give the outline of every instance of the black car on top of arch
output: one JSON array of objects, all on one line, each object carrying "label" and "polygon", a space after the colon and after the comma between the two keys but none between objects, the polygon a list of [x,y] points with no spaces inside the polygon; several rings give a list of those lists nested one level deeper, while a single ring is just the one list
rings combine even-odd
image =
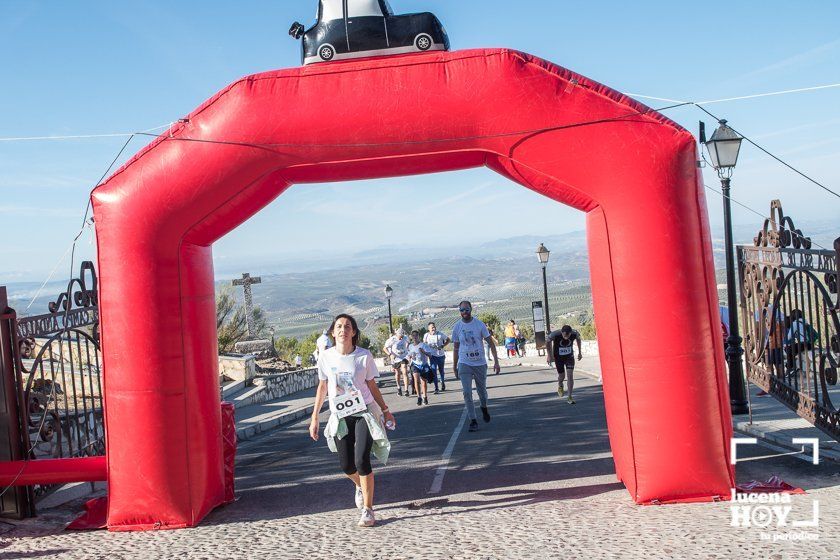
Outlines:
[{"label": "black car on top of arch", "polygon": [[449,49],[449,39],[441,23],[434,14],[426,12],[395,16],[387,0],[320,0],[316,24],[307,30],[302,24],[295,22],[289,32],[295,39],[302,38],[302,60],[304,64],[365,57]]}]

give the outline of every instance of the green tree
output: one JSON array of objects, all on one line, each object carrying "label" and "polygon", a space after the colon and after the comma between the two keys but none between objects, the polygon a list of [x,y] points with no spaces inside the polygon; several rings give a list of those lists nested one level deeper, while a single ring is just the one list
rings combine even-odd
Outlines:
[{"label": "green tree", "polygon": [[[216,320],[219,352],[229,352],[233,351],[235,344],[245,339],[248,335],[246,313],[243,306],[237,306],[230,287],[224,287],[216,297]],[[266,337],[268,327],[265,313],[260,307],[255,306],[252,311],[252,318],[256,337]]]},{"label": "green tree", "polygon": [[360,333],[359,339],[358,346],[370,350],[376,357],[377,353],[374,350],[372,342],[370,338],[364,334]]},{"label": "green tree", "polygon": [[578,316],[578,322],[580,326],[576,329],[580,332],[582,338],[585,340],[597,340],[597,331],[594,314],[594,310],[591,308],[582,312]]},{"label": "green tree", "polygon": [[490,313],[479,314],[478,319],[484,323],[493,334],[497,341],[503,341],[503,337],[504,335],[500,320],[497,315]]},{"label": "green tree", "polygon": [[597,340],[597,331],[596,326],[594,322],[589,323],[581,326],[577,329],[580,333],[582,339],[587,340]]},{"label": "green tree", "polygon": [[298,346],[298,353],[302,356],[305,364],[309,358],[315,351],[317,347],[316,341],[321,335],[321,331],[315,331],[302,340]]},{"label": "green tree", "polygon": [[275,347],[278,353],[278,356],[283,360],[290,363],[294,363],[295,356],[299,354],[303,357],[304,355],[301,353],[300,348],[301,343],[298,339],[290,337],[281,337],[275,340]]},{"label": "green tree", "polygon": [[411,332],[412,328],[408,320],[405,316],[395,315],[393,318],[394,329],[396,332],[401,326],[407,334]]},{"label": "green tree", "polygon": [[377,326],[375,337],[373,343],[377,351],[375,354],[382,354],[382,350],[384,345],[387,340],[391,335],[390,330],[387,324]]}]

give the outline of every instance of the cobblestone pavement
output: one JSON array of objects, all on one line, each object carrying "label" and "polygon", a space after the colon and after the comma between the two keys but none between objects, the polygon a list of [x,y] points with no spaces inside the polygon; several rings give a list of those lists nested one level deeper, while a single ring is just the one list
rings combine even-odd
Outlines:
[{"label": "cobblestone pavement", "polygon": [[[38,518],[0,526],[0,559],[29,558],[236,558],[336,559],[340,558],[407,559],[596,558],[647,559],[696,558],[739,559],[836,558],[840,549],[840,475],[834,462],[818,466],[759,447],[742,448],[751,458],[739,464],[738,478],[741,482],[776,475],[809,491],[806,495],[792,497],[790,519],[810,519],[814,500],[820,501],[820,527],[804,529],[731,528],[730,503],[717,503],[642,507],[634,504],[621,484],[616,482],[608,442],[600,386],[591,378],[580,379],[574,407],[557,398],[553,371],[533,368],[507,368],[490,379],[493,420],[476,433],[460,432],[438,494],[429,493],[463,408],[453,379],[446,394],[430,396],[431,406],[417,407],[414,400],[396,396],[393,389],[386,389],[386,398],[397,413],[392,463],[377,470],[377,528],[357,529],[352,485],[338,474],[337,461],[322,442],[307,441],[305,424],[298,424],[244,444],[240,449],[238,468],[238,502],[213,512],[197,529],[151,533],[63,533],[60,528],[74,516],[70,509],[52,510]],[[773,539],[802,537],[805,530],[819,540],[797,541]]]}]

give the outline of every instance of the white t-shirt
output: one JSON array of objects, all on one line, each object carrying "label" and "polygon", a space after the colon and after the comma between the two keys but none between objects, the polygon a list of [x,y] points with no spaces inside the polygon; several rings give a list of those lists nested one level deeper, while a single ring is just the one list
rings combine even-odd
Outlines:
[{"label": "white t-shirt", "polygon": [[429,347],[431,356],[439,357],[445,355],[444,347],[447,339],[446,335],[438,331],[434,335],[430,333],[426,333],[423,340]]},{"label": "white t-shirt", "polygon": [[385,342],[385,348],[389,349],[395,361],[398,362],[407,359],[408,355],[409,340],[408,337],[404,336],[400,338],[398,335],[393,335]]},{"label": "white t-shirt", "polygon": [[431,353],[428,345],[423,342],[415,344],[413,343],[409,345],[409,354],[412,364],[418,366],[428,365],[428,357],[420,351],[423,350],[428,353]]},{"label": "white t-shirt", "polygon": [[322,334],[316,341],[316,346],[319,354],[329,348],[333,346],[331,339],[326,335]]},{"label": "white t-shirt", "polygon": [[331,412],[335,412],[333,408],[333,400],[344,393],[349,389],[355,388],[359,390],[364,400],[365,404],[369,404],[375,400],[366,382],[376,378],[378,372],[371,352],[366,349],[358,348],[352,353],[343,357],[334,346],[320,353],[317,366],[319,380],[328,382],[328,395],[330,399],[330,406]]},{"label": "white t-shirt", "polygon": [[458,358],[459,362],[466,365],[477,366],[487,365],[486,358],[484,352],[484,339],[490,336],[489,331],[484,323],[473,317],[469,323],[460,320],[455,324],[451,338],[452,341],[459,344],[459,353]]}]

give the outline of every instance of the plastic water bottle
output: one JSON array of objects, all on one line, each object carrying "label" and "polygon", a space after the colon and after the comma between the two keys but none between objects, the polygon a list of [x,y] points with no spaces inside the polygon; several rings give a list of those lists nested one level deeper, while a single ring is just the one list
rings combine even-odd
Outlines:
[{"label": "plastic water bottle", "polygon": [[386,429],[392,431],[394,431],[396,426],[395,427],[395,422],[392,420],[388,420],[385,424]]}]

